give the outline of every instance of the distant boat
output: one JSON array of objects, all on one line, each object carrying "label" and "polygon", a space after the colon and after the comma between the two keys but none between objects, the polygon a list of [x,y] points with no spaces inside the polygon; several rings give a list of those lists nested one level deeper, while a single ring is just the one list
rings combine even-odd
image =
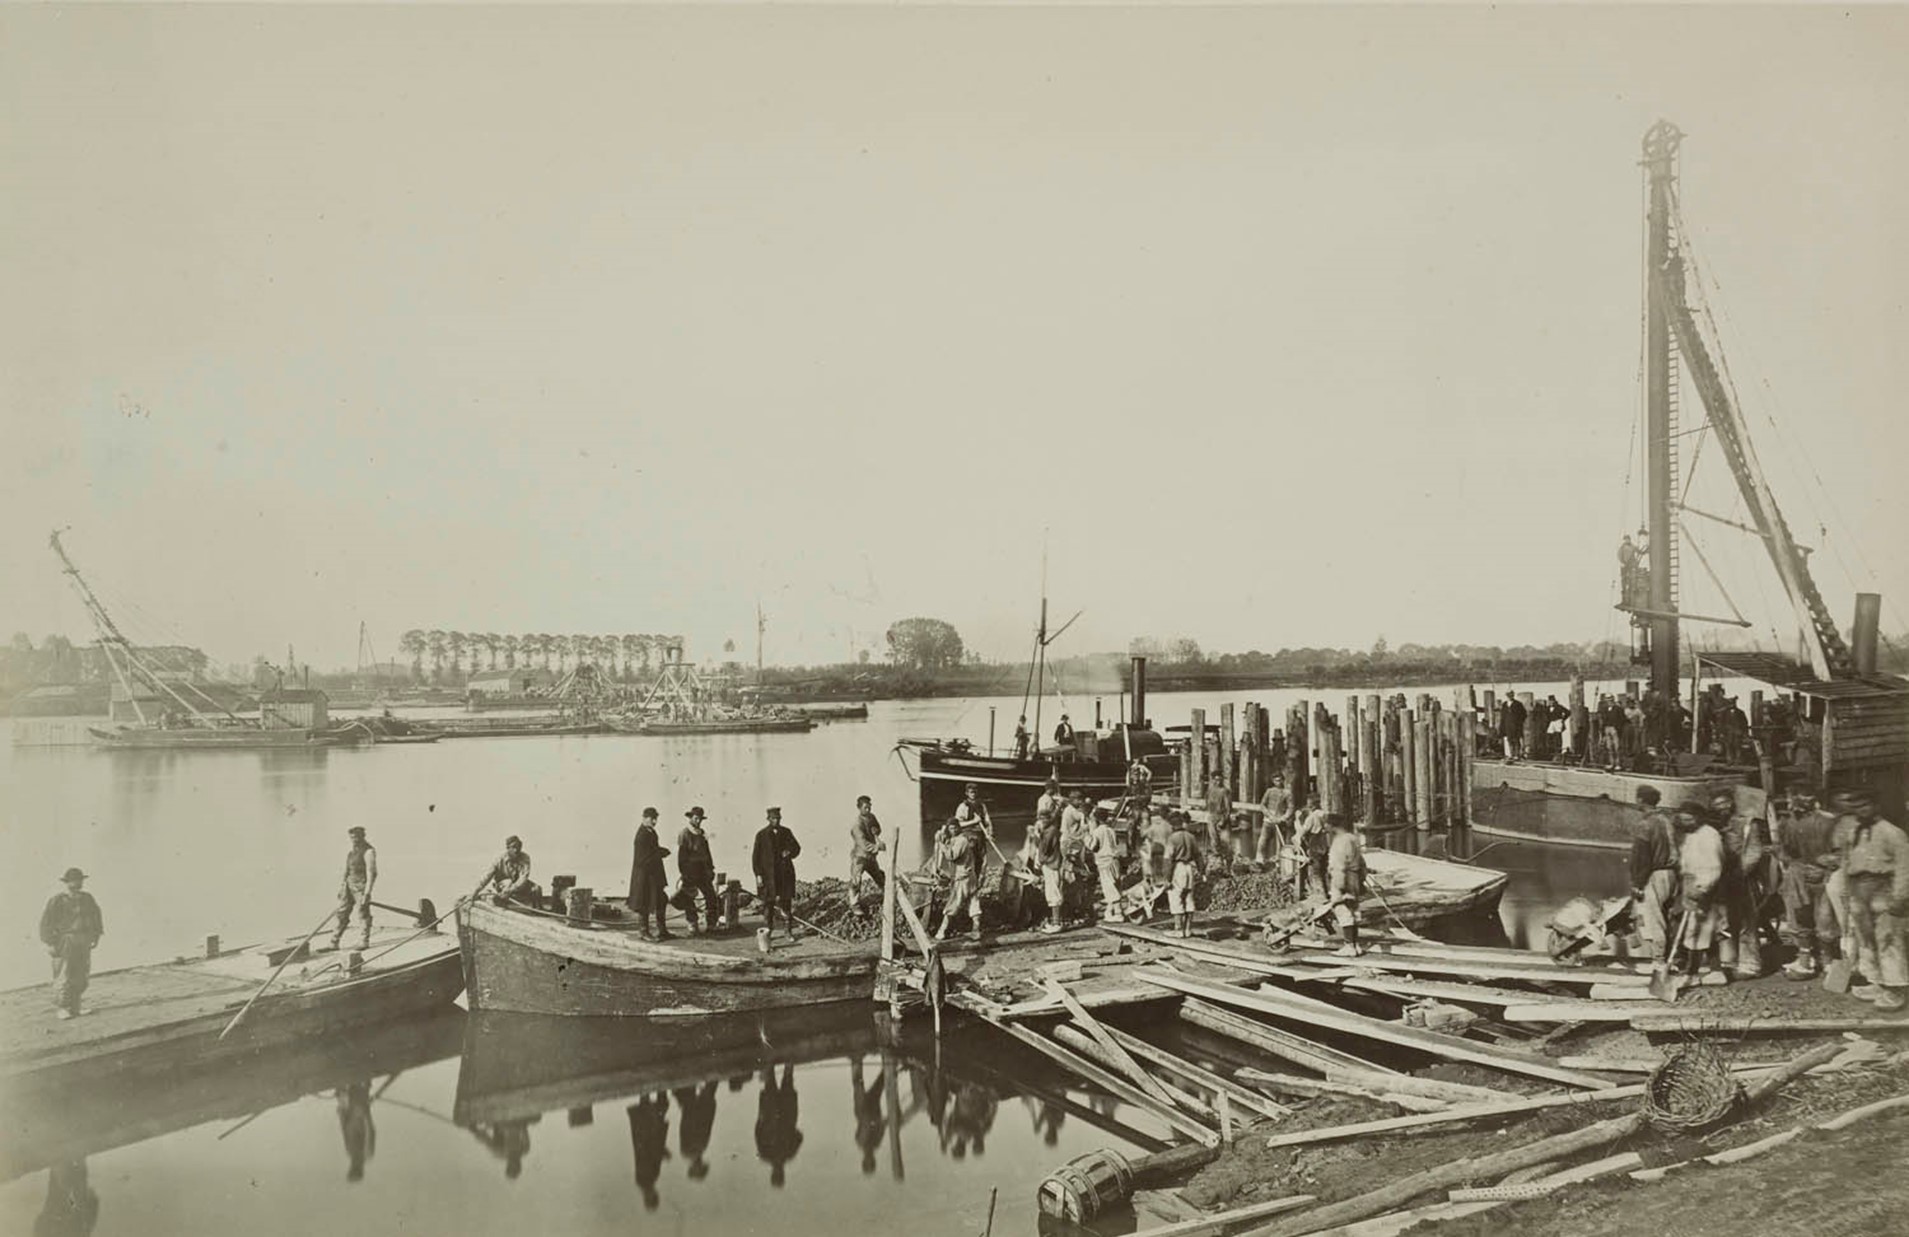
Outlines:
[{"label": "distant boat", "polygon": [[[330,733],[324,692],[282,688],[262,698],[258,718],[240,716],[225,702],[217,685],[204,685],[163,674],[148,665],[135,644],[124,636],[81,574],[54,531],[49,541],[96,629],[98,642],[138,722],[111,728],[87,727],[102,747],[120,749],[229,750],[326,746],[343,741]],[[152,704],[157,716],[149,717],[142,699]]]},{"label": "distant boat", "polygon": [[653,718],[631,723],[618,724],[615,728],[622,732],[649,735],[689,735],[803,733],[814,729],[817,723],[808,716],[744,716],[740,717],[676,720]]}]

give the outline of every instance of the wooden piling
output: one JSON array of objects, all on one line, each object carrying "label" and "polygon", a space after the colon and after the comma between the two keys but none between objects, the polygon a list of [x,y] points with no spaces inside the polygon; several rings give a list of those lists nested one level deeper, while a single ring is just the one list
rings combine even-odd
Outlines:
[{"label": "wooden piling", "polygon": [[1468,826],[1472,818],[1472,781],[1477,742],[1477,718],[1473,711],[1467,710],[1459,714],[1457,797],[1456,822]]},{"label": "wooden piling", "polygon": [[1414,718],[1415,766],[1415,813],[1414,822],[1420,830],[1430,829],[1433,819],[1432,748],[1432,722],[1429,716],[1422,712]]},{"label": "wooden piling", "polygon": [[1204,796],[1206,779],[1206,751],[1205,734],[1206,710],[1199,708],[1191,709],[1188,759],[1186,763],[1187,783],[1183,789],[1183,801],[1190,803]]},{"label": "wooden piling", "polygon": [[1418,776],[1417,767],[1418,742],[1417,737],[1416,716],[1402,707],[1401,712],[1403,819],[1416,825],[1422,820],[1417,799]]},{"label": "wooden piling", "polygon": [[1230,801],[1234,796],[1237,787],[1235,706],[1231,703],[1225,703],[1220,706],[1220,711],[1217,773]]}]

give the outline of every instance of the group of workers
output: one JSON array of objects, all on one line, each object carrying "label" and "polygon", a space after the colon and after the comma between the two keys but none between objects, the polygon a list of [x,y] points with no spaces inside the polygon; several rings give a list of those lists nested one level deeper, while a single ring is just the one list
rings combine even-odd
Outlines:
[{"label": "group of workers", "polygon": [[[1033,735],[1028,726],[1028,718],[1022,714],[1018,719],[1013,738],[1013,754],[1015,760],[1026,760],[1030,758],[1034,744]],[[1073,747],[1075,740],[1075,729],[1072,725],[1070,715],[1063,713],[1053,732],[1053,740],[1056,747]]]},{"label": "group of workers", "polygon": [[1633,840],[1629,864],[1635,923],[1653,964],[1669,966],[1680,960],[1696,975],[1715,967],[1741,980],[1762,976],[1785,929],[1795,945],[1796,957],[1781,970],[1790,980],[1809,980],[1824,972],[1827,961],[1836,958],[1867,982],[1850,991],[1887,1013],[1909,1008],[1909,956],[1904,952],[1909,924],[1909,836],[1879,814],[1873,793],[1862,786],[1833,791],[1826,810],[1801,802],[1782,815],[1739,811],[1732,791],[1720,790],[1707,802],[1664,809],[1658,789],[1647,785],[1636,792],[1643,815]]},{"label": "group of workers", "polygon": [[1596,703],[1578,713],[1552,695],[1526,703],[1510,694],[1497,709],[1496,725],[1480,731],[1478,755],[1511,759],[1597,765],[1636,772],[1663,771],[1670,753],[1707,754],[1730,766],[1754,766],[1758,743],[1777,765],[1811,764],[1821,730],[1781,697],[1763,702],[1761,715],[1753,720],[1735,697],[1713,684],[1694,715],[1683,701],[1646,688],[1640,695],[1599,693]]}]

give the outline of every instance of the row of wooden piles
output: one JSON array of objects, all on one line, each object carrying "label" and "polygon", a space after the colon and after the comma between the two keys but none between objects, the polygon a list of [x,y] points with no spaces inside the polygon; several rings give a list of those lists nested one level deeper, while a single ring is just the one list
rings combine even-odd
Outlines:
[{"label": "row of wooden piles", "polygon": [[1288,708],[1284,728],[1274,728],[1269,710],[1253,702],[1220,705],[1217,726],[1209,726],[1207,709],[1192,709],[1189,737],[1181,754],[1178,792],[1186,803],[1205,799],[1212,779],[1218,779],[1234,802],[1257,803],[1277,775],[1293,793],[1296,807],[1315,793],[1323,810],[1374,825],[1412,825],[1422,828],[1464,823],[1470,819],[1472,766],[1481,721],[1472,688],[1461,687],[1448,710],[1428,692],[1409,702],[1405,694],[1348,696],[1343,713],[1335,714],[1322,702],[1301,701]]},{"label": "row of wooden piles", "polygon": [[[1282,954],[1239,940],[1177,940],[1144,928],[1108,928],[1113,935],[1175,950],[1177,964],[1139,969],[1137,976],[1178,996],[1175,1021],[1226,1046],[1224,1061],[1203,1053],[1206,1064],[1105,1022],[1053,981],[1051,1018],[996,1019],[996,1025],[1082,1079],[1161,1120],[1183,1143],[1136,1159],[1110,1150],[1076,1158],[1042,1183],[1038,1205],[1047,1216],[1086,1223],[1142,1192],[1172,1185],[1250,1134],[1270,1148],[1291,1148],[1516,1122],[1539,1112],[1602,1105],[1603,1119],[1526,1142],[1515,1124],[1508,1140],[1389,1182],[1376,1172],[1351,1198],[1287,1195],[1218,1213],[1184,1215],[1185,1201],[1151,1211],[1176,1219],[1139,1237],[1248,1231],[1255,1237],[1399,1231],[1358,1227],[1383,1212],[1407,1222],[1456,1214],[1625,1171],[1649,1180],[1665,1172],[1617,1145],[1676,1114],[1646,1102],[1661,1057],[1547,1056],[1541,1042],[1604,1021],[1677,1037],[1670,1044],[1784,1027],[1670,1014],[1650,997],[1647,978],[1621,970],[1564,964],[1532,951],[1442,945],[1397,933],[1352,969],[1314,940]],[[1725,1067],[1743,1093],[1704,1128],[1726,1126],[1801,1073],[1870,1068],[1886,1056],[1873,1040],[1850,1037],[1781,1062]],[[1366,1104],[1373,1119],[1322,1124],[1294,1117],[1290,1106],[1318,1098]],[[1492,1085],[1427,1078],[1395,1066],[1410,1057],[1468,1067]],[[1469,1188],[1508,1177],[1539,1184],[1507,1193]],[[1845,1024],[1861,1030],[1904,1031],[1909,1024],[1866,1018]],[[1425,1016],[1432,1007],[1465,1015],[1448,1021]],[[1566,1167],[1592,1150],[1605,1158]]]}]

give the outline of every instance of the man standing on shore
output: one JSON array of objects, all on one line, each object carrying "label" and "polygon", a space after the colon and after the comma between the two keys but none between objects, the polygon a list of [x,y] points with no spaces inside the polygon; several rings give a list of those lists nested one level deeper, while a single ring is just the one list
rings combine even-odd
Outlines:
[{"label": "man standing on shore", "polygon": [[796,883],[794,861],[801,852],[800,843],[782,821],[782,814],[779,806],[766,809],[766,823],[755,837],[752,858],[752,867],[757,880],[759,901],[762,905],[766,927],[772,936],[776,907],[781,907],[790,939],[796,939],[798,934],[793,917],[793,905]]},{"label": "man standing on shore", "polygon": [[355,911],[361,927],[359,949],[368,948],[372,926],[371,899],[378,873],[376,852],[366,839],[366,829],[360,825],[348,829],[351,845],[346,857],[338,895],[337,923],[330,941],[330,949],[338,950]]},{"label": "man standing on shore", "polygon": [[52,978],[57,988],[55,999],[59,1019],[65,1020],[83,1013],[81,999],[90,979],[91,955],[103,933],[103,919],[96,900],[81,888],[87,875],[77,867],[69,867],[62,876],[63,890],[53,895],[44,908],[38,934],[51,955]]},{"label": "man standing on shore", "polygon": [[1669,816],[1660,808],[1661,794],[1654,785],[1638,787],[1635,798],[1642,816],[1633,834],[1628,867],[1633,901],[1633,919],[1651,961],[1667,959],[1671,928],[1676,919],[1679,844],[1672,833]]},{"label": "man standing on shore", "polygon": [[1194,909],[1194,895],[1200,857],[1199,847],[1194,836],[1188,829],[1188,817],[1176,811],[1173,815],[1173,829],[1166,841],[1165,860],[1168,872],[1168,909],[1173,918],[1175,936],[1184,939],[1190,937],[1190,919]]},{"label": "man standing on shore", "polygon": [[1328,886],[1332,918],[1341,931],[1343,943],[1334,956],[1355,957],[1363,953],[1359,944],[1358,913],[1365,877],[1362,847],[1348,818],[1336,813],[1328,816],[1331,834],[1328,857]]}]

